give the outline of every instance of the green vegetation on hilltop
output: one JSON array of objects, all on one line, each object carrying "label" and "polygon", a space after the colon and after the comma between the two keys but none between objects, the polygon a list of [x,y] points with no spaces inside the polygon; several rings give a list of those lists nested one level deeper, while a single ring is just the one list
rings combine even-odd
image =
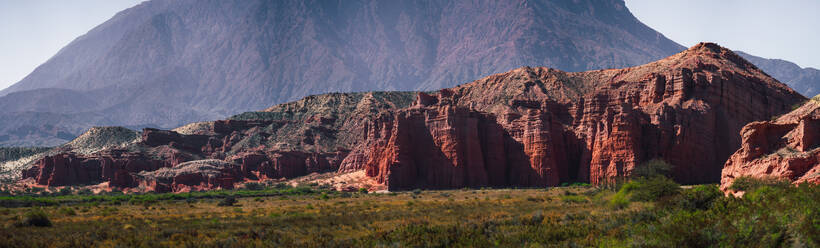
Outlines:
[{"label": "green vegetation on hilltop", "polygon": [[25,157],[40,153],[47,151],[51,149],[50,147],[0,147],[0,162],[3,162],[15,160]]},{"label": "green vegetation on hilltop", "polygon": [[276,105],[263,111],[241,113],[230,117],[231,120],[284,120],[288,121],[299,120],[311,117],[315,115],[327,115],[327,117],[346,117],[358,111],[365,111],[369,113],[377,113],[381,110],[402,108],[407,107],[411,104],[415,97],[416,92],[403,92],[399,91],[395,92],[388,91],[382,92],[377,91],[375,92],[337,93],[332,93],[308,96],[297,101]]},{"label": "green vegetation on hilltop", "polygon": [[380,113],[409,106],[415,98],[416,92],[362,92],[358,93],[333,93],[309,96],[297,101],[280,104],[259,112],[247,112],[230,117],[231,120],[252,120],[275,121],[270,124],[261,128],[255,133],[244,137],[233,146],[229,154],[235,153],[245,148],[264,145],[282,150],[288,149],[310,151],[334,152],[340,149],[348,149],[361,138],[365,124],[369,119],[378,117]]}]

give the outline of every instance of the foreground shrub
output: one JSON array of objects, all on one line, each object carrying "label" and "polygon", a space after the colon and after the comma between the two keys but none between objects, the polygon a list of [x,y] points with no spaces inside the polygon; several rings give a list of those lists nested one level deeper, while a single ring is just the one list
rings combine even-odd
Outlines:
[{"label": "foreground shrub", "polygon": [[625,208],[629,206],[630,202],[627,195],[625,194],[616,194],[609,200],[608,204],[612,207],[617,209],[621,209]]},{"label": "foreground shrub", "polygon": [[26,212],[24,216],[22,221],[22,225],[26,226],[47,227],[52,226],[52,224],[46,213],[41,209],[33,209],[27,212]]},{"label": "foreground shrub", "polygon": [[672,198],[666,199],[660,202],[663,206],[691,210],[705,210],[709,209],[714,201],[720,199],[723,195],[723,194],[717,185],[697,185],[690,189],[683,190],[680,194]]},{"label": "foreground shrub", "polygon": [[729,247],[817,247],[820,243],[820,196],[820,187],[813,185],[803,185],[796,187],[785,184],[767,182],[761,185],[757,182],[751,181],[743,198],[723,197],[714,185],[699,186],[686,191],[669,201],[679,203],[669,205],[664,216],[656,222],[636,226],[639,230],[634,246],[663,247],[702,247],[706,246]]},{"label": "foreground shrub", "polygon": [[631,201],[655,201],[665,197],[672,196],[678,194],[680,190],[680,186],[669,178],[659,176],[651,178],[641,178],[630,181],[621,186],[620,190],[616,193],[616,197],[622,197],[627,198]]}]

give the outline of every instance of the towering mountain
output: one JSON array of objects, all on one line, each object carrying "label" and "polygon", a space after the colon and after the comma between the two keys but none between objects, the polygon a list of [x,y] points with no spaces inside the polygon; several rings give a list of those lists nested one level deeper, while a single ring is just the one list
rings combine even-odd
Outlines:
[{"label": "towering mountain", "polygon": [[791,87],[805,96],[814,96],[820,93],[820,70],[808,67],[803,69],[794,63],[780,59],[768,59],[759,57],[738,51],[737,53],[756,65],[775,78]]},{"label": "towering mountain", "polygon": [[[712,43],[703,43],[662,60],[635,67],[581,72],[569,72],[543,67],[524,67],[490,76],[462,85],[433,92],[394,92],[338,93],[306,97],[299,101],[277,105],[260,112],[247,112],[226,120],[190,124],[172,131],[146,129],[139,135],[119,129],[98,130],[51,152],[17,175],[25,179],[19,182],[55,186],[107,182],[109,186],[138,190],[179,191],[207,188],[227,188],[242,180],[291,178],[317,172],[358,173],[375,183],[370,187],[394,189],[500,186],[541,186],[572,182],[604,183],[629,175],[649,159],[662,158],[674,165],[673,176],[682,183],[713,183],[719,181],[723,163],[741,146],[740,130],[746,123],[763,120],[785,113],[807,99],[731,51]],[[99,135],[121,137],[114,144],[96,141]],[[351,176],[340,181],[351,182]]]},{"label": "towering mountain", "polygon": [[112,125],[170,127],[193,121],[212,120],[243,111],[254,110],[317,93],[380,90],[429,90],[453,86],[484,76],[522,66],[546,66],[567,71],[577,71],[634,66],[664,57],[685,49],[635,19],[621,0],[596,1],[522,0],[488,1],[382,1],[375,0],[343,1],[258,0],[237,1],[152,0],[121,12],[75,40],[21,81],[0,92],[0,118],[4,122],[0,131],[0,145],[56,145],[94,125]]}]

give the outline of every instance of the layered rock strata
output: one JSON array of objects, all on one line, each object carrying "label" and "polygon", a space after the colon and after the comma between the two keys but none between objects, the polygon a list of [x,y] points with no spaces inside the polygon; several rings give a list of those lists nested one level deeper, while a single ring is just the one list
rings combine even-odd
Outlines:
[{"label": "layered rock strata", "polygon": [[384,114],[368,125],[366,139],[343,161],[341,170],[365,169],[367,174],[392,189],[431,188],[451,188],[485,186],[549,186],[578,181],[596,184],[611,182],[628,175],[645,161],[655,158],[662,158],[674,166],[673,177],[682,184],[718,182],[724,161],[740,146],[740,137],[735,134],[747,123],[787,112],[791,105],[806,99],[767,75],[729,50],[710,43],[702,43],[688,50],[660,61],[633,68],[572,73],[545,68],[525,67],[431,94],[419,93],[413,106]]},{"label": "layered rock strata", "polygon": [[[154,183],[170,190],[187,190],[191,182],[180,185],[167,177],[137,177],[140,172],[167,168],[172,171],[183,162],[206,159],[218,159],[228,164],[217,166],[220,177],[199,177],[200,188],[225,187],[211,178],[231,178],[235,181],[275,178],[288,178],[321,171],[351,172],[361,170],[390,189],[478,187],[483,186],[551,186],[566,182],[608,183],[629,175],[645,161],[660,157],[675,166],[671,175],[681,183],[712,183],[720,180],[722,167],[731,154],[741,147],[741,137],[737,135],[745,124],[788,112],[794,104],[804,101],[804,97],[769,76],[731,51],[711,43],[702,43],[663,60],[636,67],[582,72],[565,72],[553,69],[524,67],[505,73],[497,74],[466,84],[429,93],[385,92],[334,94],[308,97],[299,101],[275,106],[264,111],[244,113],[223,121],[193,124],[179,129],[182,133],[150,129],[144,130],[140,142],[127,147],[129,155],[147,161],[146,165],[125,167],[122,185],[152,185],[149,178],[165,178]],[[46,158],[24,174],[42,184],[58,184],[111,179],[92,172],[63,179],[64,171],[83,171],[69,168],[93,168],[98,158],[82,157],[73,160]]]},{"label": "layered rock strata", "polygon": [[[410,93],[376,93],[335,94],[309,97],[298,102],[279,105],[262,112],[245,113],[228,120],[192,124],[173,131],[153,129],[144,129],[136,140],[114,148],[107,148],[97,152],[86,153],[82,147],[64,146],[51,151],[51,155],[39,159],[28,169],[22,172],[22,179],[32,178],[35,184],[50,186],[85,185],[107,182],[109,186],[122,189],[165,191],[185,191],[194,189],[229,188],[235,183],[250,180],[293,178],[316,172],[336,171],[349,150],[343,145],[354,140],[363,130],[359,123],[367,119],[350,120],[350,116],[362,116],[408,105],[412,100]],[[96,128],[81,137],[93,136]],[[204,163],[184,164],[190,161],[208,161]],[[112,137],[92,137],[101,141]],[[224,161],[216,166],[214,161]],[[151,174],[158,171],[163,172],[157,175]]]},{"label": "layered rock strata", "polygon": [[722,171],[721,189],[729,191],[734,180],[740,177],[767,178],[783,179],[798,183],[806,182],[820,184],[820,97],[815,97],[793,111],[770,121],[759,121],[750,123],[744,127],[740,133],[742,140],[741,148],[734,153],[726,163]]}]

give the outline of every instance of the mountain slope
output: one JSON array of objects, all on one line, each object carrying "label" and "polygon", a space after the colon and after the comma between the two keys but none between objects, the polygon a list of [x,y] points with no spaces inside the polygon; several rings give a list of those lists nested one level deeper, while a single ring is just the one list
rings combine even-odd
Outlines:
[{"label": "mountain slope", "polygon": [[755,56],[739,51],[737,53],[757,66],[773,77],[788,85],[805,96],[814,96],[820,93],[820,70],[808,67],[806,68],[802,68],[791,62],[779,59],[768,59]]},{"label": "mountain slope", "polygon": [[[64,133],[79,134],[78,127],[101,125],[154,126],[169,128],[189,122],[221,118],[234,113],[258,109],[317,93],[381,90],[427,90],[453,86],[483,76],[526,65],[551,67],[572,72],[639,65],[685,49],[634,19],[621,0],[601,1],[388,1],[365,0],[357,1],[234,1],[152,0],[124,11],[75,40],[21,81],[0,92],[0,106],[14,106],[0,109],[3,119],[26,111],[53,115],[77,114],[106,117],[81,119],[69,124],[33,119],[27,125],[50,125]],[[33,141],[52,140],[48,145],[57,145],[51,132],[33,132],[26,136],[9,136]],[[26,144],[27,140],[9,140],[0,144]],[[5,129],[18,129],[22,126],[6,126]]]},{"label": "mountain slope", "polygon": [[[719,182],[722,164],[742,144],[738,133],[747,122],[764,120],[788,112],[792,106],[807,99],[731,51],[712,43],[702,43],[680,53],[649,64],[621,69],[569,72],[543,67],[525,67],[489,76],[466,84],[429,93],[395,92],[339,93],[311,96],[295,102],[277,105],[260,112],[243,113],[228,120],[190,124],[172,131],[145,129],[139,140],[123,139],[122,145],[101,149],[90,154],[78,152],[82,148],[65,146],[52,152],[21,173],[21,183],[55,186],[108,182],[110,186],[131,190],[180,191],[230,187],[245,180],[293,178],[316,172],[360,172],[376,183],[371,189],[453,188],[495,186],[551,186],[566,182],[609,183],[629,175],[650,159],[661,158],[675,166],[671,173],[677,181],[689,184]],[[220,164],[199,174],[194,164]],[[105,133],[131,133],[126,130],[107,128]],[[97,141],[92,133],[83,140]]]}]

